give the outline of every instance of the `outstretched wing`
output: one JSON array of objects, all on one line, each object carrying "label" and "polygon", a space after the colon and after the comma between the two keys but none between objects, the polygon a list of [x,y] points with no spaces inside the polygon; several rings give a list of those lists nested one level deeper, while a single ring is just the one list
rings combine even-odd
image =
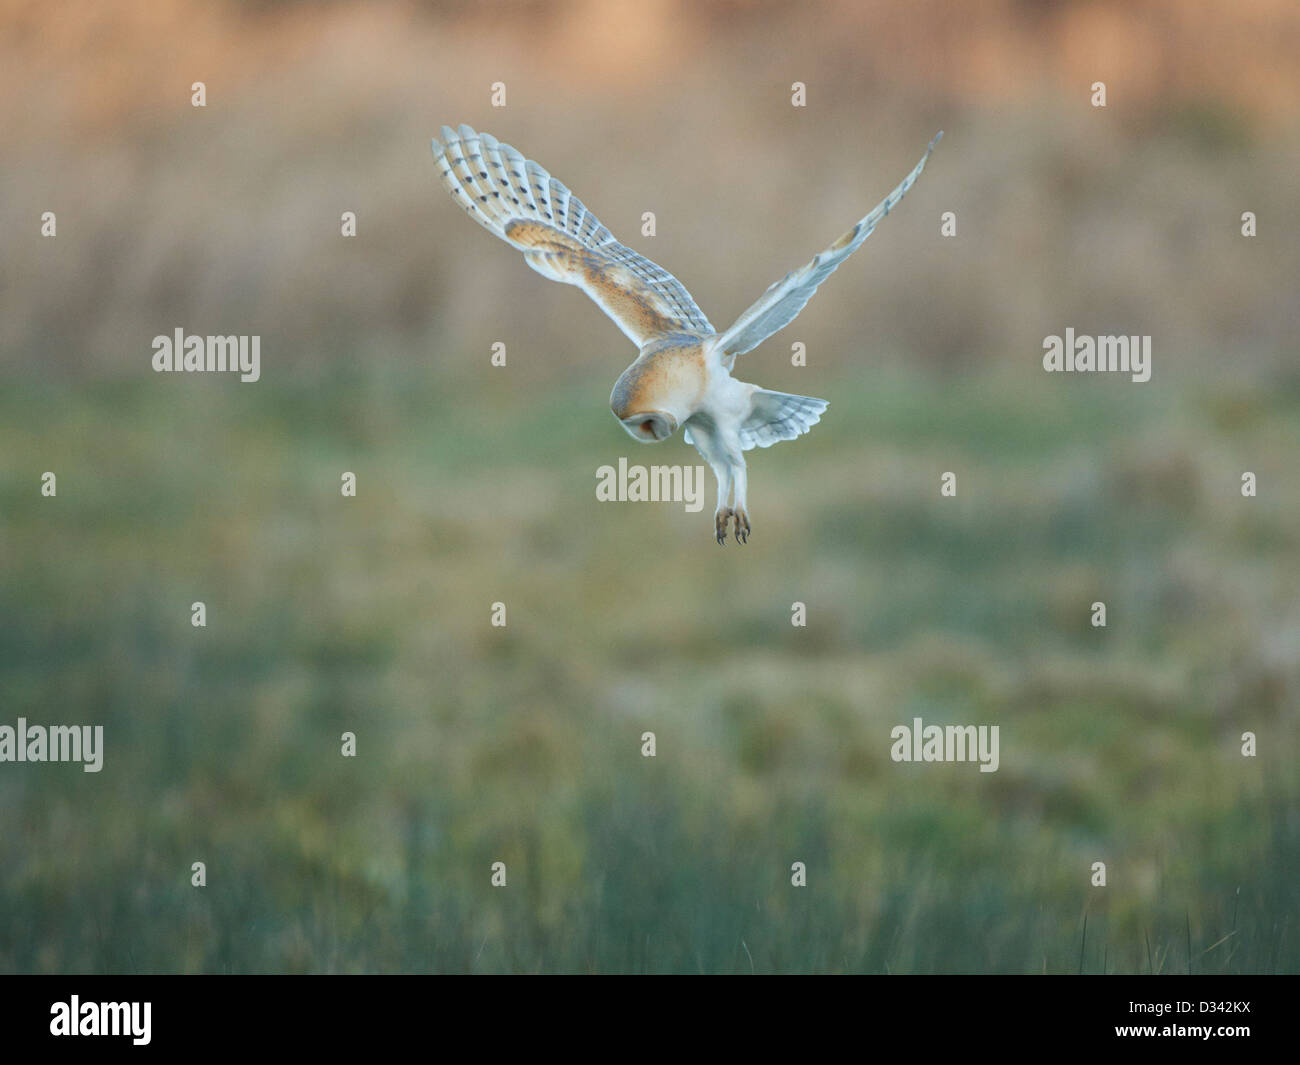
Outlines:
[{"label": "outstretched wing", "polygon": [[708,335],[715,331],[682,284],[664,269],[619,242],[569,190],[539,165],[491,136],[461,124],[458,131],[442,126],[442,142],[432,141],[443,184],[468,213],[485,228],[523,252],[528,265],[545,277],[582,288],[638,347],[657,336],[684,332]]},{"label": "outstretched wing", "polygon": [[790,273],[774,284],[720,336],[717,345],[724,364],[730,369],[736,355],[747,352],[792,321],[801,311],[821,283],[866,240],[876,226],[902,198],[920,175],[934,147],[942,136],[941,131],[930,144],[924,156],[911,172],[879,205],[828,248],[804,266]]}]

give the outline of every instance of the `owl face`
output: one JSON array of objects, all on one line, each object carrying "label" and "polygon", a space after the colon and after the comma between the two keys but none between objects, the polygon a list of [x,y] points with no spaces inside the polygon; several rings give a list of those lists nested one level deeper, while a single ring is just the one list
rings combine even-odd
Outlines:
[{"label": "owl face", "polygon": [[611,409],[629,435],[643,443],[657,443],[666,440],[692,415],[703,392],[703,362],[699,340],[683,343],[678,339],[642,351],[637,360],[627,368],[617,381],[611,394]]},{"label": "owl face", "polygon": [[669,412],[660,410],[653,410],[636,413],[619,419],[622,426],[633,438],[643,443],[656,443],[664,441],[675,432],[679,424],[677,418]]}]

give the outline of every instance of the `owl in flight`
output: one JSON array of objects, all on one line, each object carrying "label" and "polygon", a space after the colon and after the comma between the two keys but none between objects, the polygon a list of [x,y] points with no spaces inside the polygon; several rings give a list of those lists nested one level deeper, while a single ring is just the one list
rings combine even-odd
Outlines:
[{"label": "owl in flight", "polygon": [[775,283],[725,331],[716,331],[681,283],[664,269],[618,241],[563,184],[509,146],[462,124],[458,131],[445,126],[432,146],[445,188],[478,223],[522,252],[528,265],[546,278],[581,287],[638,348],[638,356],[616,381],[610,399],[612,411],[632,438],[644,443],[660,443],[682,427],[685,442],[693,444],[716,475],[718,490],[714,536],[723,545],[731,520],[737,542],[746,543],[750,533],[744,451],[795,438],[815,425],[828,405],[824,400],[766,390],[731,377],[734,360],[795,319],[821,283],[864,241],[917,180],[942,132],[938,133],[910,174],[876,207],[823,252]]}]

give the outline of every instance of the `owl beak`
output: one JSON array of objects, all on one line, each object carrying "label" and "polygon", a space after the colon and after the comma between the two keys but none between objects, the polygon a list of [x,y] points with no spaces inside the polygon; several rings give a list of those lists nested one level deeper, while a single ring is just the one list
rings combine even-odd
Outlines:
[{"label": "owl beak", "polygon": [[635,414],[619,420],[628,433],[640,442],[647,443],[661,442],[673,434],[678,427],[677,419],[672,415],[663,411],[652,411]]}]

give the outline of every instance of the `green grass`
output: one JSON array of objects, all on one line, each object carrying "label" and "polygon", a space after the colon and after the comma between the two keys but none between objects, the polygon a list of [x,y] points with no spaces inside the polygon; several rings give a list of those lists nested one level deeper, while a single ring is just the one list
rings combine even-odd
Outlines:
[{"label": "green grass", "polygon": [[[704,509],[595,502],[595,467],[609,461],[698,462],[680,442],[635,450],[603,408],[605,383],[585,375],[519,394],[466,372],[389,368],[371,364],[249,386],[187,379],[80,385],[16,380],[0,394],[3,585],[0,589],[0,719],[105,725],[104,772],[68,766],[0,766],[0,969],[22,971],[1297,971],[1300,850],[1296,737],[1299,489],[1284,475],[1300,431],[1295,404],[1247,392],[1226,415],[1205,395],[1087,382],[1010,388],[999,378],[934,379],[893,373],[833,382],[831,411],[810,436],[751,457],[752,544],[719,550],[710,540],[711,482]],[[888,730],[918,714],[928,721],[999,724],[1002,768],[891,763]],[[1261,498],[1241,500],[1237,477],[1259,471]],[[958,472],[958,498],[939,498],[939,475]],[[39,475],[58,472],[58,498],[40,498]],[[341,732],[357,732],[359,757],[339,757]],[[360,478],[355,501],[338,494],[343,469]],[[488,626],[493,601],[508,603],[508,628]],[[1088,625],[1093,600],[1107,602],[1108,628]],[[1260,736],[1257,759],[1238,754],[1244,730]],[[208,628],[189,626],[192,601],[207,603]],[[508,863],[508,887],[489,886],[494,860]],[[207,862],[208,887],[189,886],[194,860]],[[793,861],[808,864],[808,888],[790,886]],[[657,733],[657,758],[639,756],[644,730]],[[790,627],[793,601],[807,603],[808,627]],[[1108,887],[1090,886],[1092,862],[1107,863]]]}]

